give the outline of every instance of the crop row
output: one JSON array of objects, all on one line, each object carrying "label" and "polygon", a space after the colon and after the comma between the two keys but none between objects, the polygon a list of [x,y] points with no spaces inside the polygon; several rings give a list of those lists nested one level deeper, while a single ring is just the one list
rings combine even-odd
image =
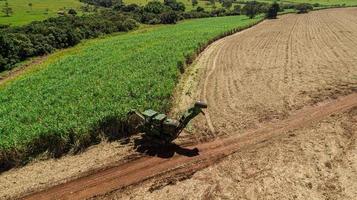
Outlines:
[{"label": "crop row", "polygon": [[162,26],[150,29],[115,36],[100,40],[82,48],[78,54],[66,56],[50,64],[40,71],[33,73],[11,83],[0,90],[0,167],[5,168],[24,162],[31,156],[47,151],[57,156],[70,150],[80,149],[94,142],[99,141],[99,135],[103,134],[116,138],[120,137],[123,133],[122,123],[128,110],[133,109],[141,110],[150,108],[165,112],[169,108],[171,95],[179,77],[180,71],[176,64],[187,59],[189,60],[206,45],[215,39],[259,22],[262,18],[250,19],[244,16],[210,18],[185,21],[176,25]]}]

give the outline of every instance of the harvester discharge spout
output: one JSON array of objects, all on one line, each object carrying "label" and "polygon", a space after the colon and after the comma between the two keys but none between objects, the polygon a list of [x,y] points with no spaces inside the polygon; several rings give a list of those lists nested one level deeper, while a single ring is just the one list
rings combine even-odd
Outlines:
[{"label": "harvester discharge spout", "polygon": [[201,113],[204,114],[204,111],[203,113],[202,109],[207,108],[207,104],[203,102],[199,101],[195,103],[193,107],[189,108],[182,116],[179,121],[180,124],[178,128],[179,130],[177,131],[181,132],[187,125],[191,120]]}]

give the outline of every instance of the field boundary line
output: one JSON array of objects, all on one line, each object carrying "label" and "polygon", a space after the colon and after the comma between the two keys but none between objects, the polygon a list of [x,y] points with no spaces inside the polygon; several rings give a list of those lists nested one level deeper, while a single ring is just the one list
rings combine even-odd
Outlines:
[{"label": "field boundary line", "polygon": [[154,177],[159,178],[163,175],[169,173],[173,175],[177,173],[193,173],[209,166],[217,163],[223,158],[243,149],[248,148],[260,143],[282,135],[296,129],[312,125],[335,113],[345,112],[349,110],[357,107],[357,92],[349,95],[341,97],[335,100],[330,100],[322,102],[314,106],[308,106],[298,111],[290,117],[288,119],[273,123],[268,123],[266,126],[248,131],[240,135],[226,138],[218,138],[209,142],[187,147],[189,149],[194,148],[198,148],[199,154],[195,156],[187,156],[177,155],[171,158],[147,157],[143,157],[130,162],[119,165],[66,183],[58,185],[36,193],[30,194],[20,199],[36,200],[49,199],[85,199],[90,197],[103,195],[129,186],[138,184]]}]

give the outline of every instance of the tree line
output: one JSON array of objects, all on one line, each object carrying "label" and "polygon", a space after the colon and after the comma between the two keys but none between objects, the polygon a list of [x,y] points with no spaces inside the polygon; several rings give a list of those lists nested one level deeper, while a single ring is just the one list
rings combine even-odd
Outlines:
[{"label": "tree line", "polygon": [[[204,8],[198,6],[193,10],[187,12],[184,4],[175,0],[164,0],[164,2],[152,1],[143,6],[132,4],[125,5],[121,0],[80,0],[91,5],[104,7],[104,9],[100,9],[93,13],[81,16],[76,16],[77,12],[73,9],[69,9],[67,13],[61,13],[60,16],[47,19],[48,20],[34,22],[20,27],[12,27],[4,25],[0,25],[0,72],[6,70],[12,69],[16,63],[20,62],[30,57],[38,56],[50,53],[57,49],[67,48],[76,45],[83,39],[94,38],[104,34],[108,34],[121,31],[128,31],[136,28],[139,23],[148,24],[174,24],[178,21],[183,19],[237,15],[244,14],[253,19],[256,15],[265,13],[267,18],[276,18],[278,12],[284,9],[277,3],[270,4],[253,1],[244,2],[244,5],[235,5],[231,10],[232,5],[225,3],[225,7],[213,9],[207,12]],[[220,0],[222,4],[228,0]]]},{"label": "tree line", "polygon": [[27,58],[47,54],[52,52],[57,49],[65,48],[73,46],[77,44],[83,39],[94,38],[100,35],[121,31],[128,31],[137,27],[138,23],[130,17],[113,11],[104,11],[97,14],[86,16],[70,16],[72,15],[50,18],[44,21],[34,22],[24,26],[18,27],[9,27],[3,26],[0,30],[0,71],[8,70],[14,67],[15,64],[26,59]]}]

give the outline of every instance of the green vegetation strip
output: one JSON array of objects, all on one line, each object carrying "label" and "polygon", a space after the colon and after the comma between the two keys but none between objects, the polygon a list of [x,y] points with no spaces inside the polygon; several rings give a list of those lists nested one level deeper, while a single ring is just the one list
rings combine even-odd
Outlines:
[{"label": "green vegetation strip", "polygon": [[[57,16],[57,12],[60,10],[68,10],[69,8],[73,8],[79,10],[80,6],[83,5],[79,0],[8,0],[9,7],[11,7],[14,13],[9,17],[5,17],[4,13],[0,12],[0,24],[9,24],[17,26],[26,24],[33,21],[43,20],[49,18],[47,17],[52,17]],[[0,2],[0,9],[2,9],[5,4],[4,0]]]},{"label": "green vegetation strip", "polygon": [[40,71],[36,71],[8,84],[0,90],[0,167],[5,168],[23,162],[31,156],[47,151],[51,152],[55,156],[72,149],[78,149],[99,140],[99,135],[103,132],[108,136],[112,134],[116,137],[120,134],[121,123],[130,109],[142,109],[151,108],[161,111],[166,111],[170,105],[170,98],[180,73],[178,63],[190,60],[208,44],[214,40],[253,25],[262,20],[261,18],[249,19],[245,16],[233,16],[201,19],[185,21],[175,25],[160,26],[98,40],[87,46],[81,46],[81,50],[75,55],[70,55],[51,63]]},{"label": "green vegetation strip", "polygon": [[[313,4],[317,3],[323,5],[341,5],[345,4],[347,6],[355,6],[357,5],[357,1],[355,0],[281,0],[276,2],[287,3],[308,3]],[[273,2],[277,0],[259,0],[257,1],[266,2]]]}]

